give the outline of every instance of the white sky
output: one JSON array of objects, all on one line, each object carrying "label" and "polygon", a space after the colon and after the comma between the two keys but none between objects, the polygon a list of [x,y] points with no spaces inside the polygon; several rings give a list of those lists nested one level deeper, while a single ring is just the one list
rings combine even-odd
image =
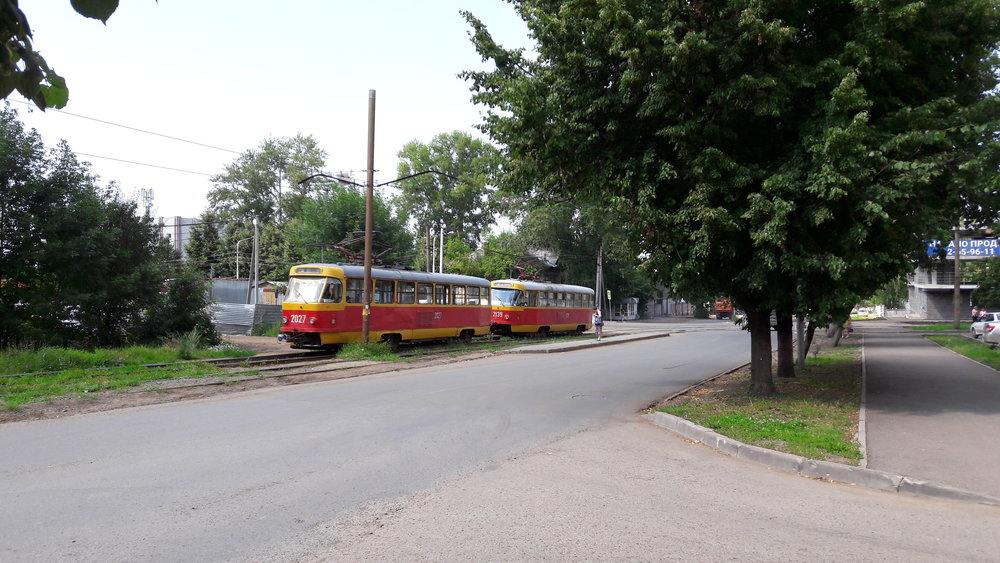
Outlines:
[{"label": "white sky", "polygon": [[[77,15],[67,0],[30,0],[19,3],[34,31],[34,46],[70,86],[69,104],[62,110],[33,111],[27,104],[12,102],[26,126],[38,130],[47,148],[64,139],[101,177],[102,183],[117,181],[124,196],[133,198],[141,187],[154,190],[153,216],[197,217],[205,209],[211,174],[218,174],[244,150],[258,147],[265,138],[312,134],[328,153],[328,171],[355,170],[361,179],[367,164],[368,106],[369,90],[376,90],[375,166],[377,183],[396,178],[397,153],[409,140],[428,142],[437,134],[461,129],[475,135],[484,108],[472,104],[468,83],[456,77],[460,71],[486,68],[469,40],[469,27],[458,11],[469,10],[486,24],[494,38],[507,47],[528,47],[527,30],[511,6],[502,0],[288,0],[282,3],[257,0],[125,0],[106,25]],[[76,116],[82,116],[235,151],[226,152],[116,127]],[[98,156],[201,173],[193,174],[119,162]]]}]

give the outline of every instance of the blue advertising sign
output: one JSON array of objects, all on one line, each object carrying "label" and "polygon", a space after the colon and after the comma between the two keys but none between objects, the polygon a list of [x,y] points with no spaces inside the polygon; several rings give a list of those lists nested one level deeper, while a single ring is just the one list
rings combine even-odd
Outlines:
[{"label": "blue advertising sign", "polygon": [[[970,239],[968,240],[960,240],[959,247],[959,255],[961,259],[980,259],[994,257],[1000,257],[1000,239]],[[937,240],[928,241],[927,250],[928,256],[937,256],[939,248],[943,246],[943,241]],[[951,240],[944,248],[945,258],[954,258],[955,254],[955,241]]]}]

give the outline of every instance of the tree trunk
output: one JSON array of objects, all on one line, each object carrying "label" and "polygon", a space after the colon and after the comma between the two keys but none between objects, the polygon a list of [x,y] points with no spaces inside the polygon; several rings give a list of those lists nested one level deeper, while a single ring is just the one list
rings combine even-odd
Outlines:
[{"label": "tree trunk", "polygon": [[747,310],[747,317],[750,326],[751,338],[751,392],[760,395],[772,395],[776,391],[772,377],[772,368],[770,326],[770,310]]},{"label": "tree trunk", "polygon": [[795,366],[799,368],[804,368],[806,355],[807,355],[809,342],[806,338],[805,332],[805,319],[803,315],[798,315],[796,321],[796,342],[798,342]]},{"label": "tree trunk", "polygon": [[782,312],[778,312],[777,317],[777,377],[782,378],[790,378],[795,377],[794,364],[794,355],[793,320],[791,316],[787,315]]},{"label": "tree trunk", "polygon": [[832,342],[831,346],[835,347],[839,346],[840,340],[842,336],[844,328],[842,323],[838,324],[831,324],[827,331],[828,335],[832,338]]},{"label": "tree trunk", "polygon": [[814,338],[817,325],[815,321],[810,321],[807,332],[806,340],[806,344],[805,348],[806,352],[811,348]]}]

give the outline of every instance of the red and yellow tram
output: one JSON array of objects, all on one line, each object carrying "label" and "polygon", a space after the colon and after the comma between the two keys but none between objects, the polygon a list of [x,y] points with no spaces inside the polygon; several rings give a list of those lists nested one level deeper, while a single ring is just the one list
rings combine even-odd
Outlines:
[{"label": "red and yellow tram", "polygon": [[[385,340],[394,345],[407,341],[459,338],[469,340],[472,336],[488,334],[490,327],[490,282],[486,279],[463,275],[441,274],[392,269],[372,268],[371,273],[372,283],[369,337],[371,341]],[[364,267],[355,265],[327,264],[304,264],[292,267],[283,306],[282,332],[293,348],[332,347],[345,343],[361,341],[364,277]]]},{"label": "red and yellow tram", "polygon": [[584,332],[592,327],[592,316],[595,305],[595,293],[593,289],[581,286],[508,279],[491,282],[492,317],[491,332],[502,335],[560,332]]}]

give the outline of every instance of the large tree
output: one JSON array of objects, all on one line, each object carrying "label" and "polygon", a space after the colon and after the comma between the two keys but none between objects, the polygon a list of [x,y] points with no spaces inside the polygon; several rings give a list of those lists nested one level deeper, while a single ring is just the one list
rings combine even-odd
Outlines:
[{"label": "large tree", "polygon": [[[165,326],[153,314],[168,297],[163,292],[165,280],[173,277],[176,260],[167,242],[159,239],[159,230],[148,217],[138,215],[136,202],[122,200],[114,186],[101,187],[86,163],[81,163],[65,142],[47,152],[35,130],[25,130],[12,109],[0,109],[0,346],[57,344],[116,345],[164,335]],[[173,311],[191,307],[187,320],[205,317],[199,302],[178,303]]]},{"label": "large tree", "polygon": [[487,143],[461,131],[436,135],[428,145],[415,140],[407,143],[399,153],[398,171],[400,178],[431,171],[438,173],[423,174],[397,182],[401,192],[394,203],[415,221],[417,228],[422,231],[429,226],[435,231],[443,226],[447,233],[456,235],[472,247],[477,246],[483,233],[495,222],[489,199],[494,188],[489,183],[492,169],[496,164],[496,150]]},{"label": "large tree", "polygon": [[298,182],[322,169],[327,155],[312,136],[297,135],[290,138],[270,138],[263,141],[258,148],[245,151],[221,173],[212,177],[213,187],[207,196],[211,209],[224,219],[250,219],[257,217],[262,224],[280,224],[296,213],[310,185]]},{"label": "large tree", "polygon": [[226,223],[220,222],[218,214],[211,210],[207,210],[201,214],[197,223],[191,227],[191,234],[185,248],[187,262],[190,269],[199,273],[206,278],[229,276],[233,274],[226,269],[227,265],[225,246],[223,246],[222,237]]},{"label": "large tree", "polygon": [[1000,38],[997,3],[978,0],[909,2],[864,0],[836,1],[627,2],[622,0],[524,0],[515,3],[537,43],[534,58],[496,45],[483,24],[468,14],[477,48],[497,69],[469,74],[476,100],[492,108],[483,127],[510,157],[503,186],[522,190],[529,186],[558,196],[601,200],[624,218],[652,270],[679,295],[728,295],[747,311],[751,333],[753,390],[772,393],[769,312],[829,314],[911,268],[927,237],[978,210],[972,203],[995,207],[998,111],[994,51]]}]

